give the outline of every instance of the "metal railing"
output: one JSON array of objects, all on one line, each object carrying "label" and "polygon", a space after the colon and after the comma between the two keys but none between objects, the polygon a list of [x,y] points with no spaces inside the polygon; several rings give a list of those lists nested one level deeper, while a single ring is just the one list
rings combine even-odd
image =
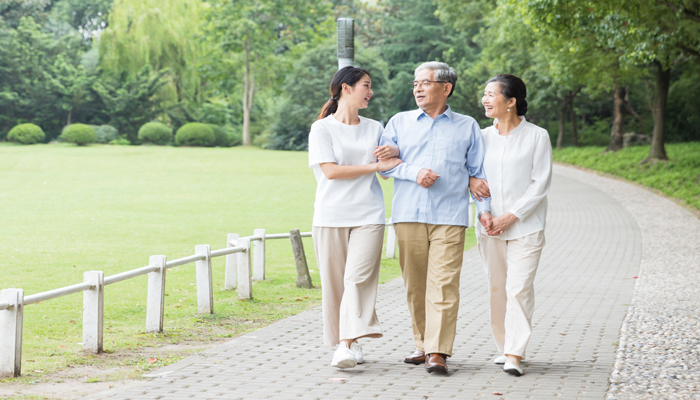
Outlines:
[{"label": "metal railing", "polygon": [[266,234],[265,229],[255,229],[253,236],[241,237],[234,233],[228,234],[225,248],[212,251],[209,245],[196,245],[194,255],[167,261],[164,255],[152,255],[147,266],[104,277],[103,271],[88,271],[84,273],[84,282],[27,296],[22,289],[4,289],[0,291],[0,378],[16,377],[21,374],[23,316],[24,306],[83,292],[83,351],[89,353],[99,353],[103,351],[104,292],[105,286],[148,274],[146,318],[146,332],[151,333],[163,332],[166,273],[167,269],[195,263],[198,314],[214,314],[211,258],[225,256],[225,290],[238,289],[238,299],[253,299],[253,281],[265,280],[265,240],[290,238],[297,269],[297,286],[311,288],[312,284],[301,237],[312,237],[310,232],[301,233],[297,228],[283,234]]}]

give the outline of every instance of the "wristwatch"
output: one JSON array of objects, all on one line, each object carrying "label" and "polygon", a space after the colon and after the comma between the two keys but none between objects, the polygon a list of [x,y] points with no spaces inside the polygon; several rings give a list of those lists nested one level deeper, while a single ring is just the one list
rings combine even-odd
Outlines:
[{"label": "wristwatch", "polygon": [[485,210],[483,211],[482,211],[478,214],[477,219],[481,220],[480,219],[480,217],[484,214],[491,214],[490,211]]}]

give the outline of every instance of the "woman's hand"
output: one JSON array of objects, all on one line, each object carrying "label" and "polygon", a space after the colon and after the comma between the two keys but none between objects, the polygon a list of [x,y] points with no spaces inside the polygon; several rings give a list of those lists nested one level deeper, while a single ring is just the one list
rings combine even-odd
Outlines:
[{"label": "woman's hand", "polygon": [[374,155],[380,160],[387,160],[391,158],[399,156],[399,151],[398,147],[389,145],[385,145],[381,146],[377,146],[375,152],[374,150]]},{"label": "woman's hand", "polygon": [[485,180],[469,176],[469,190],[479,202],[483,196],[485,198],[490,198],[490,191],[488,186],[488,182]]},{"label": "woman's hand", "polygon": [[391,158],[384,160],[380,159],[376,164],[377,166],[377,170],[383,172],[392,169],[398,165],[402,163],[402,161],[398,158]]},{"label": "woman's hand", "polygon": [[497,217],[493,219],[492,223],[491,230],[486,229],[489,236],[496,236],[502,233],[509,228],[512,224],[518,220],[516,216],[511,213],[507,213]]}]

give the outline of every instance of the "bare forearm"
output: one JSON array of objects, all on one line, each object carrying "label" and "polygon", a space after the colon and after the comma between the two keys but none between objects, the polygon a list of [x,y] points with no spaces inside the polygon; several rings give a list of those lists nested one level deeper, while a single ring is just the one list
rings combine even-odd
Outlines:
[{"label": "bare forearm", "polygon": [[376,172],[378,172],[377,163],[361,165],[338,165],[334,163],[324,163],[320,165],[323,172],[327,179],[331,180],[338,179],[351,179]]}]

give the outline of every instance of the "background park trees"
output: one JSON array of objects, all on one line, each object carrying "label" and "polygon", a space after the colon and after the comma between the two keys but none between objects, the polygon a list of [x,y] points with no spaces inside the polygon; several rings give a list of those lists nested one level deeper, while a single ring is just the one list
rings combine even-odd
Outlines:
[{"label": "background park trees", "polygon": [[380,0],[376,1],[328,0],[261,1],[183,0],[5,0],[0,5],[0,140],[16,125],[33,122],[45,131],[45,141],[54,140],[67,124],[111,125],[132,144],[139,144],[138,131],[143,124],[157,120],[176,130],[190,121],[215,125],[245,143],[276,149],[304,150],[308,128],[327,98],[327,84],[336,68],[334,42],[336,17],[353,17],[356,21],[357,63],[373,72],[375,95],[366,115],[384,121],[397,112],[415,108],[408,82],[417,63],[428,60],[446,61],[457,68],[460,78],[450,104],[455,110],[475,116],[483,124],[487,124],[479,104],[484,82],[497,73],[512,73],[522,77],[528,85],[529,119],[548,129],[556,146],[607,145],[610,152],[622,149],[622,134],[633,131],[653,137],[648,161],[665,160],[664,142],[700,140],[700,114],[696,99],[700,96],[700,5],[695,0]]}]

